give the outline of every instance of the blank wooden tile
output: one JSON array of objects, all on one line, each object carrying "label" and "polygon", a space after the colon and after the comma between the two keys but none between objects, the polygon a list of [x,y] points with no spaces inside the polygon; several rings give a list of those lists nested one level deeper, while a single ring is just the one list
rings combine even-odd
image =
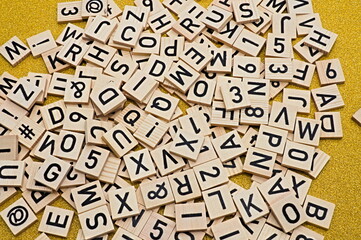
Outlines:
[{"label": "blank wooden tile", "polygon": [[239,56],[235,56],[233,62],[233,76],[237,77],[254,78],[258,78],[260,77],[261,67],[261,61],[259,57]]},{"label": "blank wooden tile", "polygon": [[59,136],[58,135],[58,140],[55,144],[54,156],[55,156],[70,160],[77,160],[80,154],[84,140],[84,134],[69,131],[61,130]]},{"label": "blank wooden tile", "polygon": [[137,141],[127,129],[121,124],[118,124],[104,134],[102,139],[103,139],[112,150],[114,154],[118,157],[120,157],[124,155],[136,146],[138,143]]},{"label": "blank wooden tile", "polygon": [[311,90],[312,96],[316,105],[318,111],[326,111],[331,110],[342,107],[345,105],[342,97],[336,84],[331,84],[333,85],[323,86],[325,87],[316,88]]},{"label": "blank wooden tile", "polygon": [[233,47],[242,52],[252,56],[254,57],[258,55],[260,51],[263,47],[266,41],[266,39],[257,34],[254,33],[246,29],[243,29],[233,44]]},{"label": "blank wooden tile", "polygon": [[299,86],[307,88],[309,88],[311,84],[312,78],[314,74],[315,69],[315,65],[314,64],[310,64],[303,61],[300,61],[296,59],[293,59],[293,74],[292,83]]},{"label": "blank wooden tile", "polygon": [[140,234],[139,237],[145,240],[151,240],[155,238],[160,239],[168,239],[168,238],[172,232],[175,227],[176,223],[168,219],[157,213],[153,212],[149,218],[143,229]]},{"label": "blank wooden tile", "polygon": [[134,137],[138,139],[140,141],[148,145],[152,148],[156,147],[156,146],[160,141],[168,130],[168,124],[161,120],[149,114],[144,120],[140,127],[138,128],[134,134]]},{"label": "blank wooden tile", "polygon": [[302,143],[313,146],[318,146],[319,144],[320,137],[321,131],[321,121],[316,119],[312,119],[300,117],[296,117],[296,123],[294,133],[294,141],[297,142]]},{"label": "blank wooden tile", "polygon": [[332,203],[312,196],[311,195],[307,195],[303,208],[307,216],[307,222],[325,229],[329,229],[334,212],[335,206],[336,205]]},{"label": "blank wooden tile", "polygon": [[307,216],[303,210],[301,205],[297,199],[294,195],[289,195],[285,197],[270,205],[272,211],[285,232],[289,232],[302,224],[307,221]]},{"label": "blank wooden tile", "polygon": [[162,177],[149,182],[142,182],[140,185],[141,192],[142,194],[146,209],[151,209],[160,206],[168,204],[174,202],[174,199],[170,185],[168,177]]},{"label": "blank wooden tile", "polygon": [[82,1],[76,1],[72,2],[66,2],[58,3],[57,6],[57,19],[58,23],[70,22],[81,21],[82,19]]},{"label": "blank wooden tile", "polygon": [[316,61],[317,71],[321,85],[322,86],[332,84],[336,84],[343,83],[345,82],[345,78],[340,61],[339,59],[329,59],[331,60]]},{"label": "blank wooden tile", "polygon": [[315,115],[315,119],[321,121],[321,131],[320,138],[342,138],[343,134],[341,118],[340,112],[316,112]]},{"label": "blank wooden tile", "polygon": [[78,40],[69,40],[59,52],[57,56],[59,59],[73,66],[81,65],[80,64],[84,56],[89,48],[89,44],[88,46],[85,41],[84,41],[80,39]]},{"label": "blank wooden tile", "polygon": [[0,47],[0,53],[13,67],[15,66],[24,59],[30,54],[30,49],[16,36],[14,36]]},{"label": "blank wooden tile", "polygon": [[310,113],[310,109],[311,101],[310,96],[311,98],[311,91],[307,90],[292,89],[286,88],[283,91],[283,103],[297,106],[298,112],[303,113]]},{"label": "blank wooden tile", "polygon": [[313,48],[306,45],[305,44],[305,39],[303,39],[298,42],[298,43],[294,45],[294,49],[297,51],[300,56],[310,63],[313,63],[324,55],[324,53],[318,50]]},{"label": "blank wooden tile", "polygon": [[236,208],[232,199],[232,198],[228,185],[225,184],[218,187],[213,188],[202,192],[202,195],[206,205],[207,211],[209,215],[209,218],[213,220],[221,217],[225,217],[225,216],[234,214],[236,212]]},{"label": "blank wooden tile", "polygon": [[118,220],[116,219],[124,218],[136,215],[140,214],[139,213],[138,205],[136,197],[135,189],[132,185],[131,187],[119,189],[113,191],[109,191],[108,196],[109,196],[110,208],[111,215],[113,220]]},{"label": "blank wooden tile", "polygon": [[275,238],[281,240],[289,240],[289,238],[290,236],[282,231],[266,223],[263,228],[258,238],[259,239],[266,239],[272,237],[270,238]]},{"label": "blank wooden tile", "polygon": [[98,147],[90,145],[85,145],[75,165],[76,170],[95,177],[99,177],[103,168],[104,167],[110,153],[109,151],[100,147]]},{"label": "blank wooden tile", "polygon": [[201,191],[197,181],[193,170],[191,169],[185,171],[177,173],[172,174],[169,178],[170,183],[175,200],[176,204],[177,203],[188,201],[197,198],[201,196]]},{"label": "blank wooden tile", "polygon": [[59,189],[61,183],[70,169],[71,165],[68,163],[58,158],[49,156],[45,161],[36,174],[34,178],[37,181],[51,188],[56,191]]},{"label": "blank wooden tile", "polygon": [[295,240],[305,238],[315,240],[322,240],[325,238],[322,235],[303,226],[300,226],[294,229],[290,238],[290,240]]},{"label": "blank wooden tile", "polygon": [[241,191],[233,196],[234,201],[237,208],[241,215],[244,220],[245,223],[248,223],[263,216],[264,216],[269,213],[269,210],[267,204],[266,204],[257,188],[252,188],[247,190]]},{"label": "blank wooden tile", "polygon": [[212,139],[212,144],[219,157],[222,162],[230,160],[243,154],[246,153],[246,148],[244,143],[240,137],[237,131],[234,130],[214,139]]},{"label": "blank wooden tile", "polygon": [[12,204],[3,210],[0,214],[6,224],[14,235],[18,234],[27,228],[34,223],[37,219],[36,215],[33,212],[23,198],[20,198]]},{"label": "blank wooden tile", "polygon": [[0,186],[4,186],[9,187],[13,186],[14,187],[20,187],[22,184],[25,168],[25,162],[21,161],[3,160],[1,160],[0,163],[1,174],[0,179]]},{"label": "blank wooden tile", "polygon": [[6,135],[4,136],[0,136],[0,160],[17,160],[18,152],[18,136],[16,135]]},{"label": "blank wooden tile", "polygon": [[45,233],[41,233],[35,240],[50,240],[50,239]]},{"label": "blank wooden tile", "polygon": [[320,26],[314,26],[310,31],[308,35],[305,37],[305,41],[304,43],[305,45],[316,49],[324,53],[329,53],[334,45],[336,40],[338,36],[337,34],[332,32],[325,29]]},{"label": "blank wooden tile", "polygon": [[286,147],[285,146],[284,156],[282,161],[282,165],[287,167],[296,169],[307,172],[311,170],[314,152],[315,152],[315,148],[314,147],[299,143],[287,140]]},{"label": "blank wooden tile", "polygon": [[216,160],[209,161],[205,163],[195,166],[193,169],[197,178],[200,187],[203,191],[214,187],[229,182],[227,173],[219,159],[214,159]]},{"label": "blank wooden tile", "polygon": [[243,239],[247,238],[246,230],[245,230],[240,221],[238,217],[235,217],[220,223],[216,224],[211,227],[214,237],[214,239],[219,240],[225,239],[234,240],[239,239]]},{"label": "blank wooden tile", "polygon": [[277,81],[285,81],[289,82],[292,81],[293,75],[293,66],[292,59],[290,58],[265,58],[265,78],[270,80]]},{"label": "blank wooden tile", "polygon": [[[101,206],[78,215],[80,224],[82,228],[84,235],[85,239],[88,239],[97,237],[111,232],[114,231],[114,227],[107,206],[103,205],[104,206]],[[103,220],[98,220],[98,219],[102,219]]]},{"label": "blank wooden tile", "polygon": [[38,230],[38,231],[57,236],[63,237],[67,237],[69,232],[73,217],[74,213],[75,212],[65,209],[51,206],[47,206],[42,217]]},{"label": "blank wooden tile", "polygon": [[265,177],[271,177],[276,159],[276,153],[252,147],[250,147],[247,152],[247,154],[244,163],[243,170],[246,172],[258,175]]},{"label": "blank wooden tile", "polygon": [[106,204],[106,201],[100,184],[99,181],[94,181],[78,187],[71,190],[76,208],[77,212],[80,213],[85,212],[89,210]]}]

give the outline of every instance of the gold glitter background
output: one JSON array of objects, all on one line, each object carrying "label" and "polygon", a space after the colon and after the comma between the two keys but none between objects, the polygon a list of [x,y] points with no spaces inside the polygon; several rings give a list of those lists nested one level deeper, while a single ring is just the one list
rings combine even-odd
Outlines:
[{"label": "gold glitter background", "polygon": [[[339,0],[313,0],[314,12],[320,13],[323,27],[339,35],[335,45],[331,53],[321,59],[339,58],[343,67],[346,83],[339,86],[346,105],[341,111],[344,136],[341,140],[321,140],[320,148],[331,156],[331,160],[317,179],[313,181],[309,194],[337,204],[330,230],[324,230],[308,225],[312,229],[324,235],[326,239],[343,240],[341,239],[356,240],[361,239],[361,180],[360,176],[361,166],[361,127],[351,120],[352,114],[361,107],[361,81],[359,76],[361,71],[361,36],[361,2],[355,0],[351,1]],[[0,0],[1,9],[0,20],[0,45],[16,35],[26,43],[26,38],[46,30],[51,30],[55,38],[60,34],[66,24],[58,24],[56,20],[57,12],[57,3],[67,0]],[[41,58],[34,59],[30,56],[15,68],[11,67],[5,59],[0,56],[0,73],[6,71],[17,77],[26,76],[28,72],[47,73],[46,68]],[[2,219],[0,219],[0,240],[21,239],[34,239],[41,233],[37,231],[43,211],[37,215],[39,220],[34,224],[16,237],[14,237]],[[232,180],[244,187],[250,187],[250,176],[246,174],[231,178]],[[75,239],[80,225],[77,217],[75,216],[67,239]],[[22,196],[19,190],[17,195],[0,206],[0,212]],[[73,210],[65,201],[60,198],[51,205]],[[114,0],[122,9],[126,5],[133,4],[132,0]],[[319,86],[317,73],[313,80],[312,89]],[[205,7],[209,5],[211,0],[196,1]],[[51,235],[50,239],[63,239]],[[49,97],[47,104],[56,98]],[[312,102],[312,119],[315,107]],[[85,23],[75,23],[84,28]],[[65,73],[74,73],[72,68]],[[276,99],[281,101],[280,95]],[[187,105],[181,104],[183,109]]]}]

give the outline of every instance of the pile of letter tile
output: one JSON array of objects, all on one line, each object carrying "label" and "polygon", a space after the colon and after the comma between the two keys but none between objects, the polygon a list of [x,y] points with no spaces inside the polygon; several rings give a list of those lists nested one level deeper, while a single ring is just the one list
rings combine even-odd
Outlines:
[{"label": "pile of letter tile", "polygon": [[[314,13],[311,0],[214,0],[206,9],[194,0],[135,0],[135,6],[127,6],[122,10],[111,0],[83,0],[58,4],[58,22],[67,24],[56,40],[48,30],[26,39],[27,45],[15,36],[0,47],[1,54],[13,67],[31,54],[42,59],[49,73],[28,72],[28,76],[17,78],[5,71],[0,77],[0,203],[4,203],[18,191],[22,191],[22,197],[2,211],[1,216],[13,234],[17,235],[38,220],[35,214],[44,210],[38,229],[40,235],[37,240],[49,239],[46,234],[67,237],[76,212],[81,227],[76,240],[91,239],[144,240],[200,240],[207,236],[219,240],[267,239],[292,240],[322,240],[323,236],[304,226],[305,222],[326,229],[330,227],[335,205],[308,193],[313,179],[317,178],[331,157],[318,148],[321,138],[343,138],[340,113],[329,111],[345,106],[337,86],[345,81],[339,59],[318,60],[330,53],[338,35],[322,28],[319,13]],[[238,186],[236,175],[250,176],[252,183],[249,189]],[[50,206],[57,198],[63,198],[69,205],[68,210]],[[316,69],[320,87],[309,89]],[[45,101],[49,95],[60,97],[45,106]],[[88,21],[84,29],[69,22]],[[317,110],[313,117],[310,113],[312,100]],[[61,73],[67,68],[75,68],[74,74]],[[283,101],[272,101],[282,92]],[[300,58],[295,60],[294,49]]]}]

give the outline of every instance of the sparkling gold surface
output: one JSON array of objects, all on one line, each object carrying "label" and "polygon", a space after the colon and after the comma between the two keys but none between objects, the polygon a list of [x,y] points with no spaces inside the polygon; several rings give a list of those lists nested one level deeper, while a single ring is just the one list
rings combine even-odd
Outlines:
[{"label": "sparkling gold surface", "polygon": [[[342,240],[340,239],[355,240],[361,239],[361,180],[360,176],[361,166],[361,127],[351,120],[352,114],[361,107],[361,81],[359,76],[361,71],[361,36],[361,2],[357,0],[350,1],[330,0],[313,0],[314,12],[320,13],[323,27],[340,35],[331,53],[321,59],[340,58],[347,82],[339,87],[346,105],[341,111],[344,136],[343,140],[322,140],[320,148],[331,156],[331,160],[317,180],[313,181],[309,194],[326,200],[336,204],[336,210],[331,225],[331,229],[327,231],[307,225],[325,236],[325,239]],[[57,15],[56,11],[57,3],[66,0],[1,0],[0,31],[0,44],[4,43],[15,35],[25,42],[28,37],[50,29],[56,39],[66,24],[60,24],[56,22]],[[43,73],[47,73],[46,68],[41,58],[35,59],[31,56],[14,68],[10,67],[6,60],[0,57],[0,73],[7,71],[17,77],[25,76],[29,71]],[[0,240],[17,239],[34,239],[41,233],[37,231],[40,221],[37,222],[16,237],[12,235],[2,219],[0,219]],[[242,174],[241,176],[233,177],[232,180],[244,187],[250,187],[250,175]],[[79,226],[79,219],[75,216],[67,239],[75,239]],[[17,195],[0,206],[0,212],[22,196],[19,190]],[[52,205],[73,210],[65,201],[59,199]],[[123,9],[126,4],[134,4],[131,0],[122,1],[115,0]],[[312,89],[319,86],[317,75],[316,73],[313,80]],[[210,0],[197,1],[205,7],[212,1]],[[312,117],[316,106],[312,103]],[[56,98],[49,97],[47,104]],[[76,23],[83,28],[85,23]],[[50,239],[64,239],[51,236]],[[66,73],[73,73],[73,70],[67,70]],[[37,215],[40,220],[43,212]],[[180,104],[184,108],[186,104]]]}]

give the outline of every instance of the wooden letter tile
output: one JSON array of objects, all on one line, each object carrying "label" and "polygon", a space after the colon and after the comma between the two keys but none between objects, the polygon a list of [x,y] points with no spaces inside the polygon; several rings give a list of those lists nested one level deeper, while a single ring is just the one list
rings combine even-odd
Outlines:
[{"label": "wooden letter tile", "polygon": [[106,200],[105,199],[104,194],[99,181],[94,181],[73,189],[71,191],[77,211],[79,214],[98,207],[106,204]]},{"label": "wooden letter tile", "polygon": [[243,168],[244,171],[250,173],[265,177],[271,177],[273,172],[274,165],[276,160],[276,153],[265,150],[250,147],[247,152]]},{"label": "wooden letter tile", "polygon": [[311,170],[312,163],[315,150],[315,148],[314,147],[299,143],[287,140],[287,141],[282,162],[282,165],[292,168],[307,172]]},{"label": "wooden letter tile", "polygon": [[307,222],[323,228],[325,229],[329,229],[334,212],[335,206],[336,205],[332,203],[312,196],[311,195],[307,195],[303,208],[306,213],[307,217]]},{"label": "wooden letter tile", "polygon": [[305,238],[315,240],[324,240],[324,236],[303,226],[300,226],[293,230],[292,235],[291,234],[290,240],[295,240]]},{"label": "wooden letter tile", "polygon": [[176,204],[177,203],[188,201],[197,198],[201,196],[201,191],[197,181],[193,170],[191,169],[185,171],[177,173],[172,174],[169,178],[170,183],[175,200]]},{"label": "wooden letter tile", "polygon": [[124,161],[128,171],[130,178],[132,182],[136,181],[152,176],[156,174],[156,171],[151,157],[148,149],[143,149],[138,151],[132,152],[123,156]]},{"label": "wooden letter tile", "polygon": [[341,116],[340,112],[316,112],[315,115],[315,119],[321,121],[321,131],[320,138],[342,138],[343,136],[342,124],[341,120]]},{"label": "wooden letter tile", "polygon": [[234,201],[237,208],[241,215],[244,220],[245,223],[248,223],[263,216],[264,216],[269,213],[269,210],[267,204],[266,204],[257,188],[256,189],[255,187],[250,189],[241,191],[233,196]]},{"label": "wooden letter tile", "polygon": [[78,215],[80,224],[82,228],[84,235],[85,239],[89,239],[97,237],[111,232],[114,231],[114,228],[112,220],[108,209],[107,206],[103,205],[104,206],[101,206]]},{"label": "wooden letter tile", "polygon": [[196,160],[200,152],[202,145],[203,145],[204,137],[195,134],[185,130],[182,129],[178,131],[170,148],[170,152],[182,157],[195,161]]},{"label": "wooden letter tile", "polygon": [[37,57],[44,53],[57,47],[57,45],[50,30],[48,30],[43,32],[28,38],[27,37],[27,42],[30,48],[31,52],[34,57]]},{"label": "wooden letter tile", "polygon": [[121,157],[127,153],[137,145],[138,143],[137,141],[129,131],[120,123],[109,130],[104,134],[102,138],[112,150],[117,157]]},{"label": "wooden letter tile", "polygon": [[323,86],[325,87],[316,88],[311,90],[313,99],[314,99],[316,106],[318,111],[326,111],[331,110],[342,107],[345,105],[342,97],[336,84],[331,84],[333,85]]},{"label": "wooden letter tile", "polygon": [[233,129],[233,131],[227,133],[214,139],[212,139],[212,144],[220,159],[223,162],[230,160],[239,156],[245,153],[246,153],[247,150],[237,131]]},{"label": "wooden letter tile", "polygon": [[0,160],[17,160],[18,154],[18,136],[14,135],[6,135],[4,136],[0,136]]},{"label": "wooden letter tile", "polygon": [[110,208],[112,219],[115,220],[132,216],[140,214],[139,213],[138,205],[137,201],[136,194],[134,186],[133,186],[125,188],[119,189],[113,191],[109,191],[108,195],[110,204]]},{"label": "wooden letter tile", "polygon": [[321,132],[321,121],[316,119],[312,119],[300,117],[296,117],[296,123],[294,133],[294,141],[297,142],[313,146],[318,146],[319,144]]},{"label": "wooden letter tile", "polygon": [[67,237],[69,232],[73,217],[74,213],[75,212],[65,209],[51,206],[47,206],[42,217],[38,230],[38,231],[57,236],[63,237]]},{"label": "wooden letter tile", "polygon": [[168,124],[161,120],[149,114],[144,120],[140,127],[138,128],[134,134],[135,139],[136,138],[140,141],[148,145],[152,148],[156,147],[156,146],[161,140],[165,134],[168,130]]},{"label": "wooden letter tile", "polygon": [[307,46],[314,48],[324,53],[329,53],[334,45],[338,35],[319,26],[314,26],[310,31],[308,35],[305,38],[304,44]]},{"label": "wooden letter tile", "polygon": [[58,135],[58,140],[55,144],[55,146],[54,155],[58,157],[70,160],[76,161],[78,158],[82,149],[82,147],[84,140],[84,134],[69,131],[61,130],[59,136]]},{"label": "wooden letter tile", "polygon": [[162,93],[161,91],[155,91],[150,100],[146,108],[145,107],[145,111],[152,114],[157,117],[170,121],[177,107],[179,100],[178,98],[173,97],[169,94]]},{"label": "wooden letter tile", "polygon": [[9,40],[1,46],[0,47],[0,53],[13,67],[15,66],[24,59],[30,54],[30,49],[17,37],[15,36]]},{"label": "wooden letter tile", "polygon": [[122,106],[123,106],[126,101],[126,98],[116,85],[113,83],[108,83],[92,91],[90,95],[90,98],[96,107],[98,107],[102,114],[106,115],[117,109]]},{"label": "wooden letter tile", "polygon": [[224,239],[231,240],[246,239],[247,237],[246,231],[241,223],[241,222],[238,217],[235,217],[230,219],[212,226],[211,229],[216,240],[222,240]]},{"label": "wooden letter tile", "polygon": [[276,128],[264,125],[261,125],[258,135],[256,145],[257,148],[259,148],[277,153],[282,155],[283,153],[287,138],[288,132],[285,130],[283,130]]},{"label": "wooden letter tile", "polygon": [[224,185],[201,192],[206,205],[208,214],[209,214],[209,218],[213,220],[222,217],[233,214],[236,212],[236,208],[232,199],[232,197],[229,188],[225,183]]}]

